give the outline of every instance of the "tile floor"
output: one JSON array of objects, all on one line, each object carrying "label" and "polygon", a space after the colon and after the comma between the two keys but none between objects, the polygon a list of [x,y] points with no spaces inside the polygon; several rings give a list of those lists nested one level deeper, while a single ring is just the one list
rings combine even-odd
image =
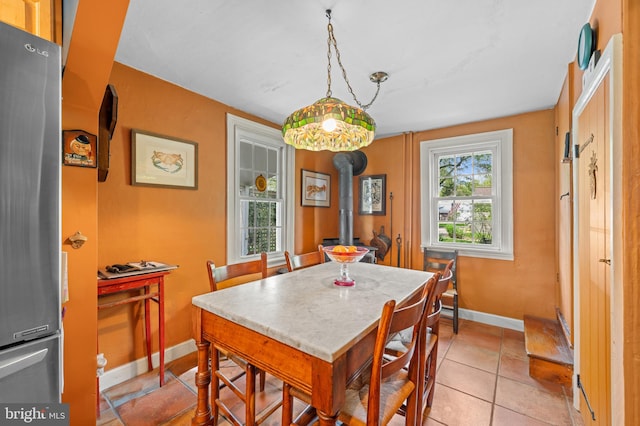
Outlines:
[{"label": "tile floor", "polygon": [[[469,321],[460,321],[459,334],[453,334],[450,321],[442,320],[435,395],[426,425],[515,426],[561,425],[584,426],[579,413],[572,408],[571,390],[556,384],[532,379],[528,374],[528,361],[525,351],[523,333]],[[196,358],[194,353],[168,364],[166,370],[166,384],[159,388],[157,369],[103,391],[100,400],[100,414],[96,425],[105,426],[123,425],[128,426],[190,425],[196,402],[195,370]],[[273,377],[256,402],[258,410],[281,396],[281,387]],[[280,409],[263,424],[276,426],[280,424]],[[397,415],[391,425],[402,425],[404,419]],[[223,419],[220,424],[229,425]],[[236,406],[240,412],[243,406]]]}]

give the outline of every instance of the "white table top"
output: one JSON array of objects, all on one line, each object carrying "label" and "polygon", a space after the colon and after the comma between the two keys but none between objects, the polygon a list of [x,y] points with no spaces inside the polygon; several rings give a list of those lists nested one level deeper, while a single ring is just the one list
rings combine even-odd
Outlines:
[{"label": "white table top", "polygon": [[352,287],[340,287],[333,284],[334,279],[339,276],[340,264],[333,262],[327,263],[197,296],[191,300],[194,305],[329,362],[333,361],[342,355],[352,344],[377,326],[384,303],[392,298],[400,304],[414,293],[431,277],[432,273],[359,262],[349,265],[349,274],[357,283]]}]

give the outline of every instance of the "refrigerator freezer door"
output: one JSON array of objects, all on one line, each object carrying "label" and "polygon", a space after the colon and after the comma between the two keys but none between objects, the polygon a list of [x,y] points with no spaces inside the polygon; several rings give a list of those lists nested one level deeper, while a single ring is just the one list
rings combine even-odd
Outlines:
[{"label": "refrigerator freezer door", "polygon": [[61,137],[60,94],[61,86],[60,49],[57,45],[0,22],[0,348],[18,342],[33,339],[54,333],[60,328],[60,197]]},{"label": "refrigerator freezer door", "polygon": [[41,403],[60,402],[60,374],[59,362],[61,338],[57,332],[55,335],[46,337],[0,351],[0,401],[4,403]]}]

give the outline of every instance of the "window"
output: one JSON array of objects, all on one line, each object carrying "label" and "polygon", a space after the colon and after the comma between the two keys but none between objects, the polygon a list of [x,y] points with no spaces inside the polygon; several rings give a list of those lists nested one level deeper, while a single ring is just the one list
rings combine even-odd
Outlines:
[{"label": "window", "polygon": [[512,129],[422,142],[420,148],[422,209],[421,213],[422,247],[456,248],[461,255],[513,260],[512,153]]},{"label": "window", "polygon": [[245,119],[228,114],[227,119],[228,167],[227,175],[228,189],[228,205],[227,262],[231,264],[258,258],[259,253],[265,250],[269,255],[269,261],[284,261],[284,251],[292,248],[294,204],[293,179],[293,149],[285,144],[279,130],[258,124]]}]

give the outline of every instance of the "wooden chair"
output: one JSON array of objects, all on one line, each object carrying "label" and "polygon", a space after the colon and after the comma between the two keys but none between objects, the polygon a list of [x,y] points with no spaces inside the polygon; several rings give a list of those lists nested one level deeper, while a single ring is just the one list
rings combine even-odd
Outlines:
[{"label": "wooden chair", "polygon": [[424,419],[426,419],[428,408],[432,406],[435,389],[439,340],[440,316],[442,309],[442,298],[449,287],[453,274],[452,268],[456,262],[452,259],[447,265],[442,275],[434,287],[433,296],[430,307],[431,311],[425,316],[424,333],[425,338],[424,342],[425,354],[422,373],[424,378],[424,386],[419,396],[424,405],[421,408],[422,412],[417,413]]},{"label": "wooden chair", "polygon": [[[421,345],[423,353],[420,373],[423,378],[423,386],[418,396],[418,400],[423,402],[421,409],[418,413],[418,420],[422,418],[426,419],[428,407],[432,406],[436,380],[439,327],[439,322],[442,305],[442,296],[449,286],[453,274],[451,270],[455,262],[452,259],[445,268],[442,276],[438,271],[434,276],[437,280],[427,301],[427,308],[422,326],[424,339]],[[392,338],[387,345],[385,352],[387,356],[395,356],[403,351],[410,339],[410,335],[407,334],[405,329]],[[401,408],[399,414],[405,415],[406,406]]]},{"label": "wooden chair", "polygon": [[[245,426],[259,425],[281,405],[280,401],[267,407],[256,419],[255,404],[255,375],[259,375],[259,388],[261,392],[265,390],[265,372],[255,367],[236,355],[224,349],[217,347],[219,356],[212,358],[212,370],[222,383],[218,388],[213,387],[211,391],[211,400],[216,402],[212,405],[213,425],[218,423],[219,412],[222,412],[229,421],[238,426],[244,425],[231,410],[219,397],[220,388],[227,387],[245,404]],[[267,255],[263,252],[259,260],[218,267],[210,260],[206,261],[211,291],[217,291],[223,288],[241,284],[254,279],[254,275],[260,274],[257,278],[267,278]],[[242,368],[242,372],[233,376],[228,376],[220,369],[219,360],[220,356],[226,357]],[[244,392],[234,382],[242,376],[246,376],[246,384]]]},{"label": "wooden chair", "polygon": [[323,246],[318,244],[318,251],[311,252],[297,255],[292,255],[287,251],[285,251],[285,257],[288,271],[291,272],[295,270],[318,264],[325,262],[325,254],[323,251]]},{"label": "wooden chair", "polygon": [[[341,407],[338,420],[346,425],[366,425],[375,426],[387,424],[407,400],[406,416],[405,423],[409,425],[417,424],[418,390],[422,387],[420,366],[423,362],[423,352],[419,350],[423,338],[422,325],[428,302],[439,277],[437,273],[426,283],[419,298],[409,305],[396,309],[396,303],[393,299],[385,303],[379,323],[374,346],[371,366],[353,381],[346,390],[345,404]],[[393,357],[385,357],[385,348],[390,336],[407,329],[412,329],[412,339],[405,347],[405,351]],[[292,397],[297,397],[310,404],[311,396],[285,383],[284,387],[283,414],[283,425],[291,424],[291,417]]]},{"label": "wooden chair", "polygon": [[453,329],[454,333],[458,334],[458,298],[457,275],[457,250],[452,251],[448,250],[430,249],[428,248],[424,250],[424,261],[423,270],[433,272],[438,271],[442,272],[446,267],[450,260],[455,260],[451,270],[453,275],[448,289],[442,295],[443,302],[442,306],[446,313],[451,312],[451,315],[445,315],[453,320]]}]

